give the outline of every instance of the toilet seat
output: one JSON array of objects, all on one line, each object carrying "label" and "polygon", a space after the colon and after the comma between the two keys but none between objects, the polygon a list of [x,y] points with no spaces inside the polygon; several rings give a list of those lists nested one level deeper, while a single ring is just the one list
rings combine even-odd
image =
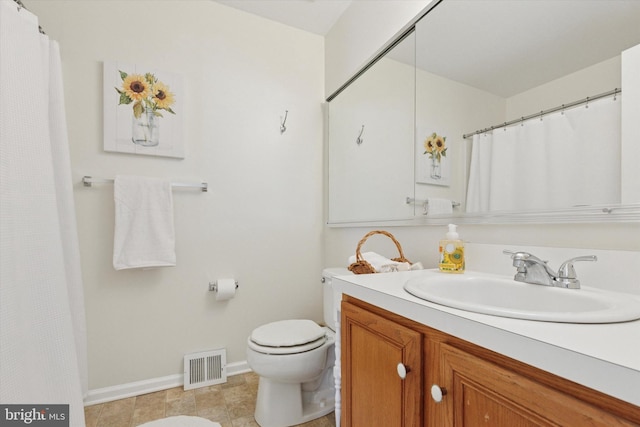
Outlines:
[{"label": "toilet seat", "polygon": [[262,325],[254,330],[248,340],[248,346],[255,351],[267,354],[288,354],[299,353],[312,350],[321,346],[326,342],[326,330],[311,320],[284,320]]},{"label": "toilet seat", "polygon": [[261,346],[255,343],[248,339],[248,347],[253,350],[259,353],[275,355],[284,355],[301,353],[313,350],[322,346],[326,342],[326,338],[322,338],[310,343],[304,345],[298,346],[277,347]]}]

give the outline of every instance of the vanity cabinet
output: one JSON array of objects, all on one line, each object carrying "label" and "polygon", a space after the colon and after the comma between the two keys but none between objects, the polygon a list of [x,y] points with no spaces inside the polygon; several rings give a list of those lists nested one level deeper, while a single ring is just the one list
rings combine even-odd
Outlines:
[{"label": "vanity cabinet", "polygon": [[[525,427],[532,426],[603,427],[640,426],[640,407],[627,403],[415,322],[351,297],[344,295],[342,309],[342,426],[347,427],[398,426],[451,427]],[[409,368],[403,381],[394,368],[400,362]]]},{"label": "vanity cabinet", "polygon": [[534,427],[539,426],[597,426],[602,427],[638,425],[595,407],[571,395],[538,382],[514,371],[506,369],[447,344],[440,344],[438,352],[434,358],[439,365],[440,371],[433,379],[448,391],[439,403],[429,403],[433,411],[434,426],[463,426],[467,427],[484,426]]},{"label": "vanity cabinet", "polygon": [[342,344],[342,422],[344,426],[353,426],[372,427],[376,426],[393,427],[421,427],[421,405],[422,367],[421,352],[422,334],[405,326],[360,307],[347,303],[342,304]]}]

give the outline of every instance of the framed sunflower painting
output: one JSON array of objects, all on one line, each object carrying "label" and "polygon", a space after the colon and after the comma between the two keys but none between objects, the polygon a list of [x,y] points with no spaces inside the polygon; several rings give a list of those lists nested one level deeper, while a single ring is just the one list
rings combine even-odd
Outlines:
[{"label": "framed sunflower painting", "polygon": [[111,62],[104,62],[104,150],[136,154],[184,158],[182,126],[184,111],[182,107],[183,95],[181,76],[149,67]]},{"label": "framed sunflower painting", "polygon": [[416,157],[416,179],[417,183],[438,185],[445,186],[449,186],[450,166],[450,162],[447,154],[448,152],[447,139],[446,135],[436,132],[428,132],[425,137],[417,142]]}]

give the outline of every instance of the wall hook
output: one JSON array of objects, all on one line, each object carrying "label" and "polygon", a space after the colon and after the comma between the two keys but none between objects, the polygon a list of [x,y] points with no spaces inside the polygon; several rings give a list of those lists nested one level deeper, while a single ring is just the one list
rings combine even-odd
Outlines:
[{"label": "wall hook", "polygon": [[281,115],[281,120],[280,131],[282,135],[287,129],[286,126],[286,122],[288,114],[288,110],[285,110],[285,115],[283,120]]},{"label": "wall hook", "polygon": [[360,145],[363,143],[362,135],[364,131],[364,126],[363,124],[360,132],[357,138],[356,142],[359,146]]}]

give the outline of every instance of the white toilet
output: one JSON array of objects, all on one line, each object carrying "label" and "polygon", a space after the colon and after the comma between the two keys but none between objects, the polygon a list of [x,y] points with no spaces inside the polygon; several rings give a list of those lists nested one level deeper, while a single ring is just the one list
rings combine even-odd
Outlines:
[{"label": "white toilet", "polygon": [[335,403],[335,391],[333,373],[335,361],[335,318],[338,307],[338,296],[333,293],[332,278],[338,275],[353,274],[345,268],[323,269],[323,288],[324,320],[327,326],[323,327],[310,320],[284,320],[263,325],[255,329],[248,338],[247,361],[252,370],[260,376],[255,413],[255,420],[262,427],[285,427],[303,423],[323,416],[333,411]]}]

